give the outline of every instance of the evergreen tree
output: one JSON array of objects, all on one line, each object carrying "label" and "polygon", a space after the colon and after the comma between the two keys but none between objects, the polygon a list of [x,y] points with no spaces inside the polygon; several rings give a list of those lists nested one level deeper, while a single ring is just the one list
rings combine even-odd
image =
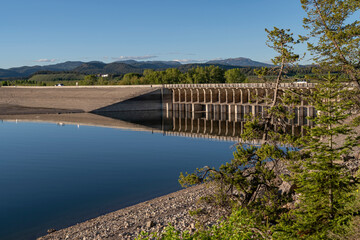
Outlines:
[{"label": "evergreen tree", "polygon": [[240,83],[245,82],[246,78],[245,74],[244,74],[239,70],[241,69],[236,68],[234,69],[230,69],[226,71],[224,77],[225,75],[226,83]]},{"label": "evergreen tree", "polygon": [[[291,169],[293,174],[291,178],[294,183],[297,187],[296,191],[299,197],[299,202],[295,210],[283,216],[282,220],[278,226],[274,236],[279,239],[330,239],[337,236],[342,236],[346,233],[351,222],[352,216],[355,210],[350,207],[355,199],[355,191],[358,185],[359,179],[354,176],[346,166],[346,162],[351,158],[352,148],[359,144],[355,136],[350,123],[347,122],[354,104],[348,97],[349,91],[336,77],[329,74],[325,82],[318,85],[313,93],[310,97],[310,103],[318,110],[319,114],[315,117],[311,119],[315,123],[314,127],[308,130],[308,134],[301,140],[303,148],[298,152],[293,152]],[[340,136],[346,137],[343,143],[335,142],[335,136],[338,140]]]},{"label": "evergreen tree", "polygon": [[360,58],[360,21],[352,16],[359,14],[360,8],[360,0],[301,0],[302,7],[307,12],[307,17],[303,20],[305,29],[309,30],[309,35],[305,37],[310,39],[307,46],[312,53],[315,61],[329,70],[336,70],[344,72],[349,76],[350,80],[354,82],[360,87],[360,70],[359,66]]}]

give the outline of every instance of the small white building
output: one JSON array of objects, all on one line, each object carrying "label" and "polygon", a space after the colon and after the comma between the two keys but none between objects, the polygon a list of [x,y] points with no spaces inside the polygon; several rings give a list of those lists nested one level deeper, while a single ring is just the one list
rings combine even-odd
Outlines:
[{"label": "small white building", "polygon": [[103,78],[108,77],[109,77],[109,74],[101,74],[101,77],[105,77]]}]

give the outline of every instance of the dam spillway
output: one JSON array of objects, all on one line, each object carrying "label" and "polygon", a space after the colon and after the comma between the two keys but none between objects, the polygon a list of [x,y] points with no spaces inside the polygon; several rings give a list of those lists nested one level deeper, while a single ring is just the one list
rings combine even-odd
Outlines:
[{"label": "dam spillway", "polygon": [[[251,114],[254,116],[265,117],[267,108],[269,108],[273,98],[274,98],[275,84],[269,83],[244,83],[240,84],[183,84],[165,85],[164,87],[167,91],[171,91],[171,99],[164,102],[164,108],[167,113],[171,112],[178,115],[182,112],[190,112],[194,114],[197,112],[205,113],[205,118],[220,120],[226,119],[237,122],[243,115]],[[294,112],[295,118],[289,121],[289,125],[302,125],[310,124],[306,117],[313,117],[316,113],[315,109],[309,105],[307,101],[299,96],[299,104],[287,110]],[[283,83],[279,85],[279,93],[278,97],[284,96],[286,90],[296,90],[302,93],[310,93],[316,85],[308,83],[304,84],[288,83]]]}]

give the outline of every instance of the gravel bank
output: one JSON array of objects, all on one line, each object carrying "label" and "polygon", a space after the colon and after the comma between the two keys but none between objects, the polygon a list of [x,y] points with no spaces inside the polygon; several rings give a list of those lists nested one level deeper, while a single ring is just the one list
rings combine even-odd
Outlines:
[{"label": "gravel bank", "polygon": [[[81,240],[98,239],[134,239],[141,231],[152,232],[162,230],[169,222],[177,229],[195,231],[195,220],[189,214],[189,210],[196,210],[196,203],[199,198],[213,190],[203,185],[199,185],[163,196],[101,216],[73,226],[49,234],[38,239],[44,240],[77,239]],[[212,219],[207,222],[208,225],[216,224],[216,220]]]}]

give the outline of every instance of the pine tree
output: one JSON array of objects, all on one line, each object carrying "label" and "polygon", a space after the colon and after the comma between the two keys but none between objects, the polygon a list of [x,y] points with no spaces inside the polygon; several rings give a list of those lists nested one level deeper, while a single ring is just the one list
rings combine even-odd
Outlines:
[{"label": "pine tree", "polygon": [[[308,134],[302,139],[303,148],[298,153],[294,153],[292,166],[291,169],[293,173],[292,180],[297,187],[296,191],[299,197],[299,203],[296,209],[284,215],[281,222],[276,228],[275,238],[282,239],[331,239],[337,236],[343,236],[348,229],[352,219],[352,215],[354,210],[349,207],[355,200],[355,191],[358,185],[359,181],[349,170],[345,164],[352,152],[352,148],[358,145],[358,140],[355,136],[350,123],[348,123],[354,103],[347,97],[351,90],[344,87],[342,83],[338,81],[337,77],[329,75],[325,78],[325,82],[318,85],[311,96],[310,102],[317,109],[318,115],[311,120],[315,122],[315,127],[308,130]],[[346,136],[344,142],[335,142],[335,137],[338,138],[341,136]]]},{"label": "pine tree", "polygon": [[[299,56],[293,53],[293,45],[297,42],[293,37],[289,29],[280,29],[275,27],[271,31],[267,29],[268,37],[267,45],[276,51],[278,55],[273,59],[273,63],[280,66],[273,70],[277,73],[277,78],[275,84],[269,86],[273,87],[272,103],[269,107],[267,115],[265,119],[260,119],[254,116],[249,115],[244,127],[244,131],[241,136],[242,142],[238,144],[232,161],[223,165],[218,169],[206,167],[198,169],[193,173],[181,173],[179,181],[183,187],[210,181],[215,184],[218,188],[215,194],[206,197],[205,199],[208,204],[225,209],[229,215],[233,208],[244,209],[249,213],[258,224],[264,236],[268,234],[266,232],[267,227],[263,220],[271,224],[275,224],[278,218],[280,213],[287,211],[283,206],[287,204],[290,200],[290,194],[286,193],[282,193],[279,189],[279,182],[283,182],[280,176],[281,167],[288,158],[290,152],[295,150],[295,148],[286,148],[281,144],[290,144],[289,138],[285,137],[285,132],[275,128],[274,125],[282,127],[288,114],[285,110],[280,92],[280,84],[286,72],[286,68],[298,60]],[[254,140],[261,140],[261,144],[254,146],[246,144]]]},{"label": "pine tree", "polygon": [[329,70],[337,70],[345,73],[349,78],[353,82],[360,88],[360,71],[359,67],[360,57],[360,21],[353,17],[358,15],[360,10],[360,0],[301,0],[301,4],[308,16],[303,20],[305,29],[310,33],[305,37],[311,39],[308,43],[308,48],[313,55],[313,59],[321,66]]}]

